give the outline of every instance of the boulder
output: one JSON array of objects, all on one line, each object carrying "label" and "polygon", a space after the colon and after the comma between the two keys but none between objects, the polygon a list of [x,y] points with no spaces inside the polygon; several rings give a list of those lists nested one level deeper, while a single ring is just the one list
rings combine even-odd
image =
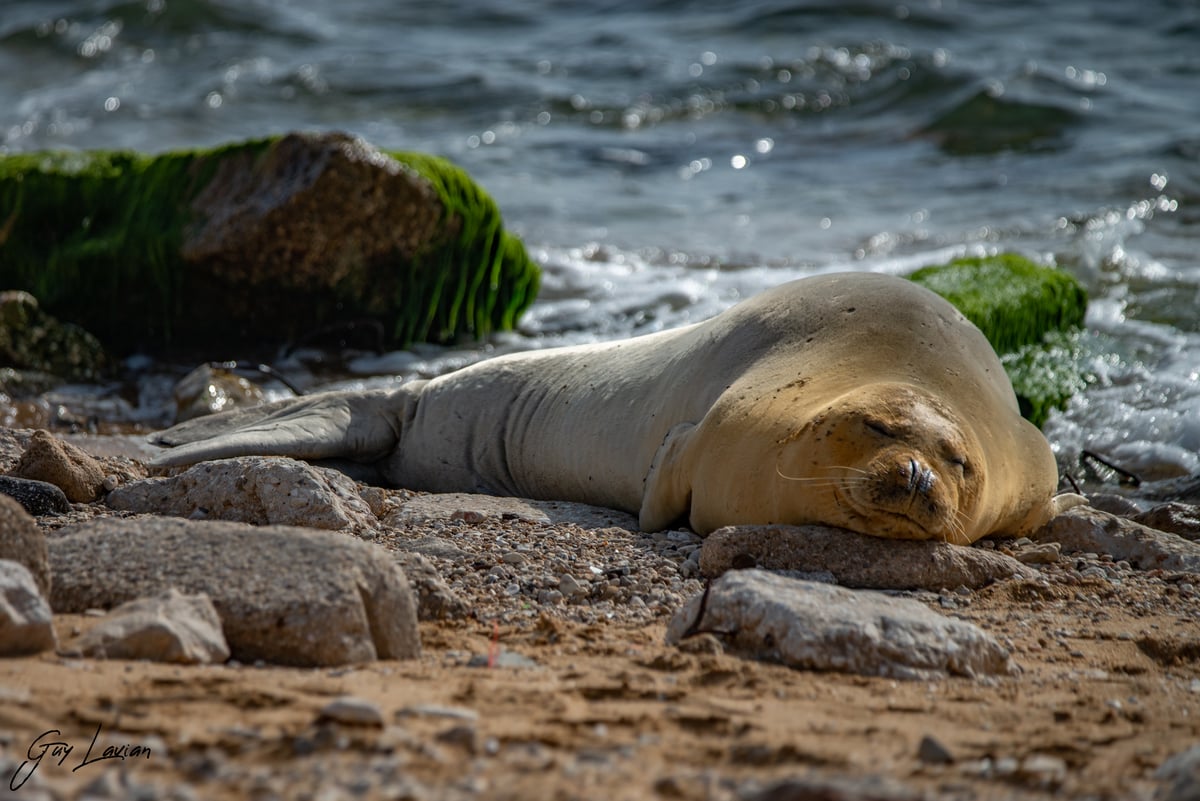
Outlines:
[{"label": "boulder", "polygon": [[377,334],[370,347],[392,347],[422,340],[446,341],[511,328],[536,294],[540,273],[519,241],[505,232],[495,202],[462,171],[442,158],[413,153],[386,153],[358,138],[331,132],[290,134],[207,149],[149,155],[119,151],[18,153],[0,156],[0,209],[16,209],[0,242],[0,284],[35,294],[48,312],[87,328],[120,355],[139,348],[217,349],[295,342],[324,330],[352,325]]},{"label": "boulder", "polygon": [[374,529],[379,525],[366,502],[359,496],[355,482],[339,471],[284,457],[249,456],[196,464],[176,476],[143,479],[114,489],[106,498],[107,505],[118,510],[201,519],[233,521],[261,525],[287,525],[334,530],[353,528],[360,531]]},{"label": "boulder", "polygon": [[668,625],[667,642],[676,645],[691,634],[712,633],[725,639],[732,649],[754,658],[780,662],[791,667],[907,679],[925,679],[950,676],[1008,675],[1018,671],[1001,644],[973,624],[941,615],[917,601],[867,590],[851,590],[826,584],[799,580],[760,570],[740,570],[726,573],[676,613]]},{"label": "boulder", "polygon": [[302,666],[337,665],[383,659],[415,658],[420,652],[415,599],[404,574],[384,549],[345,535],[281,526],[256,527],[238,523],[142,517],[98,519],[62,529],[48,544],[53,586],[51,604],[55,611],[81,613],[90,608],[110,608],[138,598],[160,594],[173,587],[186,594],[206,593],[217,610],[232,656],[240,661]]},{"label": "boulder", "polygon": [[221,622],[210,598],[206,594],[185,595],[171,587],[165,594],[130,601],[118,606],[74,643],[85,656],[115,659],[137,659],[185,664],[221,663],[228,659],[230,652],[221,628]]}]

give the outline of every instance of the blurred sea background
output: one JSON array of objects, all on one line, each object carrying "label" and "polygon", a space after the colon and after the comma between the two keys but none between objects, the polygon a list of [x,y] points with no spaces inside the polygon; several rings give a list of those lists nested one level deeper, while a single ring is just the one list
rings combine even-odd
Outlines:
[{"label": "blurred sea background", "polygon": [[1094,383],[1044,427],[1064,465],[1088,447],[1150,477],[1200,474],[1200,6],[1192,0],[1103,1],[866,0],[802,2],[446,0],[424,4],[381,0],[4,0],[0,5],[0,151],[121,148],[152,152],[217,144],[295,130],[343,130],[386,148],[424,151],[452,158],[488,190],[545,271],[541,296],[516,333],[477,345],[351,358],[340,386],[379,385],[377,374],[435,373],[505,350],[623,337],[704,319],[748,295],[795,277],[844,269],[899,273],[952,257],[1015,250],[1075,274],[1092,295],[1084,346]]}]

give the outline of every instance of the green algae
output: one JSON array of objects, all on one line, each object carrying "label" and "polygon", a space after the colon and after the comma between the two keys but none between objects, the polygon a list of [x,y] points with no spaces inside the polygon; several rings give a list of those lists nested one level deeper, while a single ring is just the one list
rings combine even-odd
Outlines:
[{"label": "green algae", "polygon": [[[443,208],[438,234],[414,255],[393,254],[388,262],[371,266],[388,274],[386,283],[343,282],[324,295],[231,288],[199,275],[181,254],[187,228],[197,222],[191,203],[214,177],[223,161],[232,157],[260,159],[283,137],[272,137],[207,149],[148,155],[124,151],[46,152],[0,156],[0,286],[30,291],[50,313],[88,328],[119,354],[142,348],[151,351],[260,344],[251,340],[276,330],[294,338],[324,325],[373,319],[383,322],[388,348],[416,342],[480,338],[498,330],[511,329],[536,295],[541,274],[520,241],[504,230],[497,204],[463,171],[440,157],[413,153],[389,153],[434,188]],[[245,319],[229,319],[227,296],[256,291],[267,295]],[[273,327],[268,312],[279,314],[279,325]],[[388,296],[377,297],[381,285]]]},{"label": "green algae", "polygon": [[1014,387],[1022,415],[1041,428],[1052,409],[1063,408],[1068,400],[1088,384],[1078,337],[1087,308],[1087,292],[1071,275],[1007,252],[994,256],[963,258],[917,270],[908,277],[947,299],[983,332],[999,355]]}]

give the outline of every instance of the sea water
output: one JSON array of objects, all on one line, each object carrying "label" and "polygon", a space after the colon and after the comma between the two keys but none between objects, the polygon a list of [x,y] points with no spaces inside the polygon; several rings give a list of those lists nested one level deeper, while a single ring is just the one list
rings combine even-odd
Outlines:
[{"label": "sea water", "polygon": [[6,0],[0,4],[0,149],[129,148],[155,152],[298,130],[348,130],[384,148],[423,150],[452,158],[488,189],[546,271],[542,294],[515,334],[457,350],[421,349],[351,362],[357,373],[431,374],[503,351],[628,336],[704,319],[749,295],[794,277],[845,269],[898,273],[960,255],[1015,250],[1065,269],[1084,282],[1091,296],[1086,347],[1094,383],[1044,428],[1066,465],[1086,447],[1154,477],[1200,472],[1200,6],[1177,0],[1125,3],[1084,0],[786,2],[453,0],[423,4],[371,0]]}]

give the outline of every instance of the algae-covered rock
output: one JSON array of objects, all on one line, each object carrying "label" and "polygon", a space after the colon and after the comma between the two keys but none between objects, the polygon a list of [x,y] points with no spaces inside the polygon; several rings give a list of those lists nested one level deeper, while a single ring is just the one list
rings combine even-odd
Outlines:
[{"label": "algae-covered rock", "polygon": [[1040,427],[1052,408],[1062,408],[1070,397],[1084,388],[1087,382],[1078,335],[1082,327],[1087,305],[1086,291],[1070,274],[1037,264],[1017,254],[1006,253],[995,256],[963,258],[917,270],[909,278],[946,298],[983,332],[1000,357],[1013,384],[1023,416]]},{"label": "algae-covered rock", "polygon": [[[69,381],[98,381],[112,363],[100,342],[91,334],[78,326],[62,322],[41,309],[36,298],[24,291],[0,291],[0,366],[32,372],[28,376],[56,376]],[[11,383],[22,384],[22,374],[11,372],[0,378],[6,388]],[[0,260],[0,274],[3,274],[3,262]]]},{"label": "algae-covered rock", "polygon": [[175,152],[154,156],[125,152],[33,153],[0,157],[0,284],[35,293],[48,311],[82,325],[115,350],[212,347],[293,341],[323,326],[370,320],[383,324],[387,346],[422,340],[442,341],[511,327],[536,294],[540,274],[520,242],[504,231],[496,203],[464,173],[443,159],[421,154],[385,153],[357,138],[330,134],[294,134],[204,150]]}]

